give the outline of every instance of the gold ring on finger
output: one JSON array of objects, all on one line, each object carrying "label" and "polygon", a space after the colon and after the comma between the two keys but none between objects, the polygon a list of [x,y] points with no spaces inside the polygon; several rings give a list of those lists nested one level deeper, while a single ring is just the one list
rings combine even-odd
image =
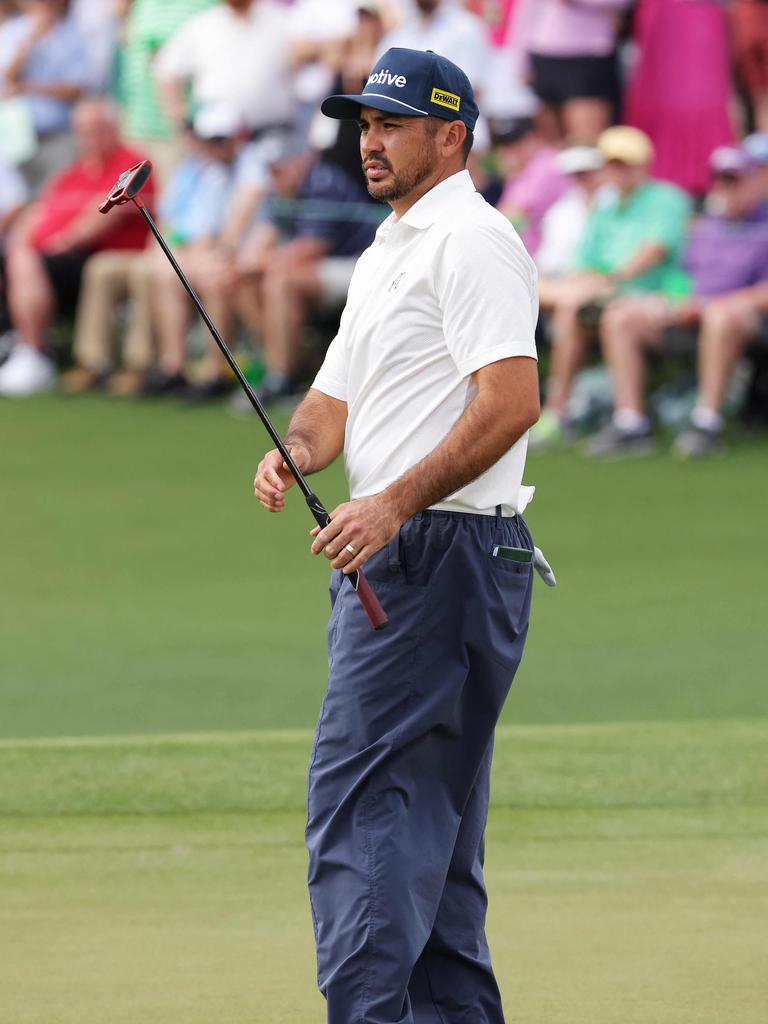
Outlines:
[{"label": "gold ring on finger", "polygon": [[354,546],[350,544],[346,544],[345,546],[345,550],[347,550],[350,554],[354,556],[357,554],[357,550]]}]

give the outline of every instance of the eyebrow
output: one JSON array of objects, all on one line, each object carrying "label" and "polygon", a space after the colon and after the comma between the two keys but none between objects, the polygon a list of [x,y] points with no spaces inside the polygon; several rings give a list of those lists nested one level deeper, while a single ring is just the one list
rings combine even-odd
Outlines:
[{"label": "eyebrow", "polygon": [[392,113],[381,112],[373,115],[360,116],[357,120],[359,126],[372,122],[393,121],[400,123],[404,120],[404,115]]}]

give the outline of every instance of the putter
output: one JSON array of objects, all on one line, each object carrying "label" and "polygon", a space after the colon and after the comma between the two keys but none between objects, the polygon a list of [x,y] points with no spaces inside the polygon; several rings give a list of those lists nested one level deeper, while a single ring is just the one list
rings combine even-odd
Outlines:
[{"label": "putter", "polygon": [[[152,169],[151,161],[145,160],[123,172],[107,198],[99,207],[100,213],[107,214],[113,207],[133,202],[168,259],[250,402],[260,418],[276,447],[293,476],[317,524],[321,527],[329,525],[331,517],[295,463],[285,444],[266,411],[182,270],[141,199],[140,193],[150,176]],[[374,629],[382,629],[388,622],[387,615],[362,571],[358,570],[345,576],[356,593]]]}]

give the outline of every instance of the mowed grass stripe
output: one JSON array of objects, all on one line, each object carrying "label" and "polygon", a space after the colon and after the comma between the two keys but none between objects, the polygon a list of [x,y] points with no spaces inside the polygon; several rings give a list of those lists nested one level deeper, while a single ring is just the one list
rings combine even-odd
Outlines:
[{"label": "mowed grass stripe", "polygon": [[[284,732],[7,743],[0,745],[0,814],[7,816],[170,815],[225,813],[270,813],[302,810],[305,801],[306,769],[311,740],[310,731],[293,730]],[[768,806],[768,719],[738,721],[501,727],[497,734],[492,799],[496,808],[588,808]]]}]

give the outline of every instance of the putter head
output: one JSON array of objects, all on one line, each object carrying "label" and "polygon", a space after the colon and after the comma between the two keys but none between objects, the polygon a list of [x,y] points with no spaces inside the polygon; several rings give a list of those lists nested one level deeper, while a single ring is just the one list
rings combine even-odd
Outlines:
[{"label": "putter head", "polygon": [[132,200],[142,189],[146,183],[152,171],[152,163],[148,160],[144,160],[123,172],[114,186],[106,200],[99,207],[99,211],[104,214],[111,210],[114,206],[121,205]]}]

